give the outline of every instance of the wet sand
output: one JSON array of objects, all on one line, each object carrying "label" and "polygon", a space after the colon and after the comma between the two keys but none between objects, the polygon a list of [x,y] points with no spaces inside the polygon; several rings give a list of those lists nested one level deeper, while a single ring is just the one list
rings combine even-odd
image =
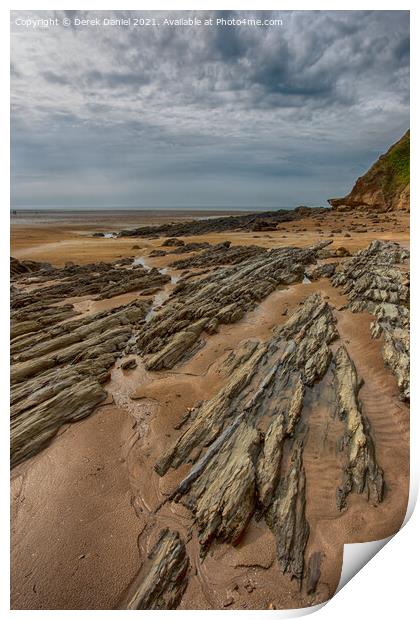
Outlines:
[{"label": "wet sand", "polygon": [[[11,254],[19,259],[28,259],[50,262],[55,265],[63,265],[69,261],[82,264],[100,260],[108,261],[127,256],[147,255],[152,249],[160,247],[163,239],[119,238],[92,238],[94,232],[111,232],[133,227],[161,223],[156,217],[146,216],[141,217],[127,213],[110,215],[102,212],[91,216],[85,221],[79,216],[63,221],[54,217],[49,220],[43,215],[41,222],[34,216],[23,221],[18,217],[12,219],[11,234]],[[189,242],[204,242],[217,243],[224,240],[229,240],[235,245],[254,243],[268,248],[294,245],[300,247],[322,240],[333,239],[332,247],[344,246],[351,251],[365,248],[373,239],[391,239],[407,245],[409,241],[409,215],[404,212],[394,212],[391,217],[387,214],[382,214],[380,224],[372,224],[366,214],[338,213],[332,211],[319,218],[304,218],[298,221],[283,224],[279,230],[266,233],[260,232],[232,232],[184,237]],[[368,227],[365,233],[348,233],[347,228],[352,223]],[[166,221],[177,221],[176,212],[169,214]],[[204,217],[203,212],[197,212],[195,217]],[[342,233],[333,233],[333,231],[341,228]],[[186,216],[179,216],[179,220],[184,220]]]},{"label": "wet sand", "polygon": [[[12,607],[18,609],[38,608],[105,609],[120,607],[142,575],[142,565],[162,526],[176,529],[187,539],[187,550],[192,567],[187,588],[179,609],[246,609],[289,608],[313,605],[332,596],[340,578],[343,543],[381,539],[397,531],[404,518],[408,496],[409,464],[409,417],[407,405],[400,401],[394,377],[384,365],[380,351],[381,341],[371,339],[369,328],[371,315],[340,310],[347,299],[325,279],[308,284],[297,284],[275,291],[238,323],[221,326],[190,359],[169,371],[147,372],[138,356],[136,369],[124,372],[117,361],[106,387],[110,401],[86,419],[63,428],[48,447],[12,470]],[[369,419],[378,459],[386,475],[385,499],[377,508],[367,504],[361,496],[349,496],[347,512],[337,513],[334,494],[341,478],[341,465],[336,446],[342,432],[342,423],[333,417],[329,403],[332,377],[329,371],[317,387],[319,398],[305,404],[309,434],[303,457],[307,478],[307,516],[311,530],[305,556],[321,549],[321,579],[315,594],[308,595],[286,575],[281,574],[276,563],[275,538],[262,521],[252,520],[238,546],[220,544],[201,562],[196,537],[190,535],[193,526],[190,512],[180,504],[163,503],[188,470],[184,465],[160,478],[153,468],[156,461],[181,432],[180,424],[187,409],[212,396],[226,383],[225,359],[245,339],[269,340],[273,329],[286,321],[285,309],[291,311],[313,291],[320,291],[333,307],[341,335],[364,381],[359,395],[364,414]],[[184,238],[188,241],[230,242],[236,245],[256,243],[265,247],[306,246],[323,239],[333,239],[332,248],[343,246],[352,252],[367,246],[372,239],[391,239],[407,245],[409,240],[407,213],[391,214],[398,222],[388,222],[386,217],[376,226],[363,215],[330,213],[321,222],[309,218],[283,225],[281,230],[266,233],[236,232]],[[90,238],[97,222],[69,222],[68,227],[54,221],[41,226],[12,224],[12,256],[61,264],[69,261],[84,263],[130,256],[147,256],[152,248],[160,248],[163,240]],[[79,299],[79,311],[94,312],[112,306],[116,299],[99,301]],[[146,261],[149,266],[165,267],[174,257],[170,255]],[[356,219],[357,224],[366,224],[366,232],[346,234],[346,227]],[[122,229],[131,225],[128,219],[120,223]],[[164,298],[174,285],[167,284]],[[342,233],[330,233],[340,227]]]}]

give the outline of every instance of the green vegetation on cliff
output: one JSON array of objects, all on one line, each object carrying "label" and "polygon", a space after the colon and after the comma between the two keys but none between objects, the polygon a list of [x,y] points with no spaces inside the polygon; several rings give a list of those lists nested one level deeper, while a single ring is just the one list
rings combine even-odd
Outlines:
[{"label": "green vegetation on cliff", "polygon": [[369,172],[377,166],[383,178],[382,185],[385,196],[391,198],[398,190],[402,190],[410,183],[410,135],[408,130],[400,141],[393,145],[385,155],[381,157],[375,165],[371,168]]},{"label": "green vegetation on cliff", "polygon": [[389,210],[409,207],[410,161],[410,134],[409,129],[400,140],[390,147],[388,151],[377,160],[366,173],[357,180],[351,192],[343,198],[330,199],[329,203],[334,207],[344,206],[351,207],[364,206],[377,208],[383,210]]}]

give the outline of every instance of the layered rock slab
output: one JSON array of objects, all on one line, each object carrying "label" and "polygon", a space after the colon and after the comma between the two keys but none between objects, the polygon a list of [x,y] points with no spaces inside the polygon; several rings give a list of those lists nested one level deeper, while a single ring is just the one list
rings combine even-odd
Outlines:
[{"label": "layered rock slab", "polygon": [[248,246],[232,246],[229,240],[213,246],[191,257],[177,260],[172,262],[169,266],[175,269],[183,269],[198,268],[228,264],[237,264],[260,254],[264,253],[268,250],[259,246],[252,245]]},{"label": "layered rock slab", "polygon": [[343,472],[343,485],[337,489],[337,507],[341,510],[346,507],[346,497],[353,489],[359,494],[364,494],[376,506],[383,500],[384,480],[383,472],[376,460],[374,444],[370,433],[368,421],[363,414],[358,395],[361,384],[354,364],[345,347],[341,346],[334,355],[337,415],[345,422],[345,431],[342,443],[346,456],[346,462]]},{"label": "layered rock slab", "polygon": [[39,451],[55,434],[62,424],[78,420],[88,415],[108,396],[102,386],[109,378],[109,370],[117,358],[122,355],[130,339],[143,321],[149,307],[149,302],[134,302],[129,305],[101,312],[96,315],[68,321],[29,333],[25,333],[13,339],[11,345],[11,460],[12,466]]},{"label": "layered rock slab", "polygon": [[315,263],[319,252],[331,242],[326,242],[307,248],[285,248],[257,253],[239,264],[220,268],[216,272],[192,281],[183,280],[179,283],[166,303],[156,314],[149,323],[148,328],[137,341],[136,351],[146,356],[146,367],[150,370],[169,369],[191,352],[192,348],[197,345],[202,332],[214,333],[221,324],[235,323],[278,287],[303,281],[305,267]]},{"label": "layered rock slab", "polygon": [[[190,471],[170,495],[170,499],[185,504],[193,513],[203,557],[215,540],[234,544],[239,541],[252,517],[263,518],[276,537],[277,555],[280,569],[301,582],[305,574],[305,550],[309,535],[309,523],[306,516],[306,479],[304,463],[305,434],[310,432],[310,417],[305,411],[305,402],[317,397],[313,387],[323,379],[329,369],[337,368],[336,403],[348,425],[349,448],[346,469],[352,475],[352,485],[347,485],[346,491],[368,492],[367,499],[379,502],[382,498],[379,481],[382,473],[375,460],[366,418],[357,410],[365,444],[361,447],[361,434],[353,430],[355,426],[355,412],[345,398],[345,385],[355,377],[340,362],[342,354],[334,354],[332,347],[339,336],[332,308],[316,293],[306,299],[283,326],[275,330],[273,338],[266,343],[249,341],[226,359],[225,368],[228,378],[224,386],[213,398],[200,404],[189,414],[187,427],[154,466],[158,474],[163,477],[169,469],[190,463]],[[349,357],[350,371],[355,370]],[[341,464],[337,454],[337,468]],[[361,486],[362,477],[366,484]]]},{"label": "layered rock slab", "polygon": [[410,390],[409,363],[409,275],[405,268],[410,252],[396,243],[376,240],[372,242],[366,250],[359,251],[351,259],[344,261],[331,280],[334,286],[342,287],[343,292],[349,299],[348,308],[353,312],[370,312],[375,318],[371,326],[372,337],[384,336],[382,352],[384,361],[394,374],[403,400],[409,400]]},{"label": "layered rock slab", "polygon": [[51,305],[61,301],[65,298],[88,296],[94,299],[106,299],[132,291],[142,291],[144,295],[147,290],[162,286],[170,281],[170,277],[155,268],[147,270],[140,264],[133,263],[132,258],[116,260],[110,264],[102,262],[82,265],[71,265],[61,268],[57,268],[50,265],[40,267],[35,274],[20,274],[14,278],[21,285],[41,285],[29,290],[25,288],[14,289],[14,294],[11,301],[12,317],[14,311],[23,309],[27,312],[37,309],[40,303]]},{"label": "layered rock slab", "polygon": [[142,573],[145,573],[136,589],[129,597],[124,607],[127,609],[152,610],[176,609],[188,584],[188,577],[189,561],[185,546],[178,532],[165,529],[160,532],[157,541],[148,555]]}]

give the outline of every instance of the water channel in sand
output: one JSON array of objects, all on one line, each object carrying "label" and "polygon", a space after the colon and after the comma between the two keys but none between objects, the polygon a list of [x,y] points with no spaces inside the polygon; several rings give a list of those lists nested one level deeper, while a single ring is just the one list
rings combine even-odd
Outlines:
[{"label": "water channel in sand", "polygon": [[[181,276],[170,273],[167,267],[156,269],[162,274],[166,274],[170,275],[171,280],[165,287],[155,295],[151,307],[147,313],[145,319],[146,322],[150,322],[157,311],[169,297],[175,286],[178,282]],[[147,263],[145,258],[141,256],[134,259],[133,261],[133,265],[142,265],[146,271],[150,271],[154,268]]]}]

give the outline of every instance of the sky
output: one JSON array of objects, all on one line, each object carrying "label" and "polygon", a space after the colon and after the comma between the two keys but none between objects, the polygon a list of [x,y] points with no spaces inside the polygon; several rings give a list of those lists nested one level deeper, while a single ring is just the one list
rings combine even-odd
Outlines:
[{"label": "sky", "polygon": [[[409,13],[405,11],[250,11],[144,12],[116,11],[12,11],[11,16],[11,186],[12,208],[137,208],[274,209],[326,205],[327,198],[346,195],[357,178],[409,128]],[[215,25],[220,18],[282,20],[282,25]],[[167,20],[192,17],[203,20],[200,26],[171,25]],[[131,19],[131,26],[104,26],[104,19]],[[135,19],[153,19],[160,25],[136,26]],[[79,25],[76,20],[96,18],[100,25]],[[41,26],[36,19],[55,19],[54,25]]]}]

